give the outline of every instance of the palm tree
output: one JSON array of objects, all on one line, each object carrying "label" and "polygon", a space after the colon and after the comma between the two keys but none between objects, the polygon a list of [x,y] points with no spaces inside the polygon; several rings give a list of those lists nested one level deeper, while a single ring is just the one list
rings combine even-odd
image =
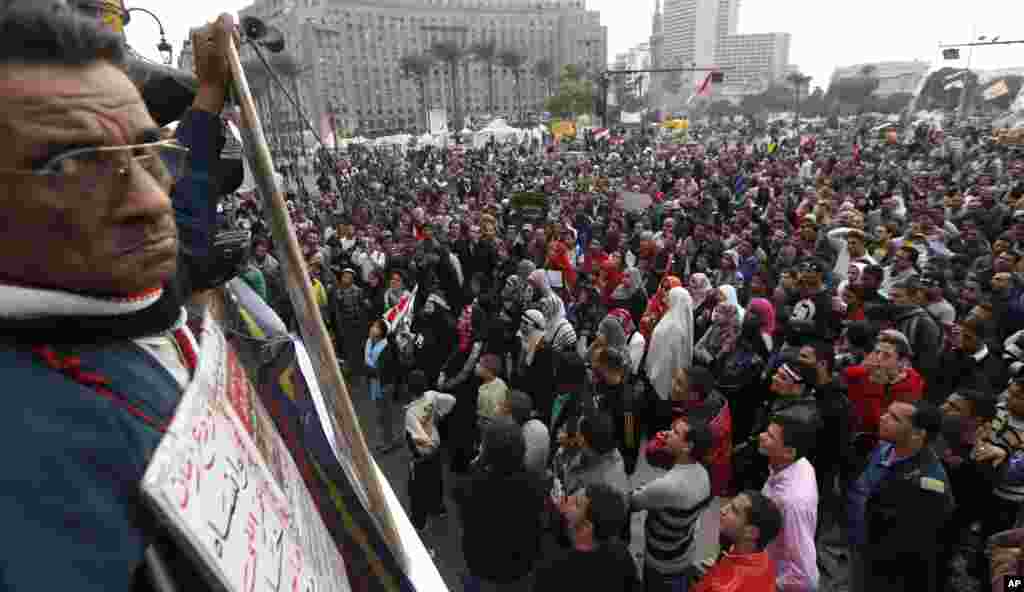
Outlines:
[{"label": "palm tree", "polygon": [[534,75],[540,80],[544,87],[544,103],[551,95],[551,89],[555,74],[555,68],[553,62],[547,58],[543,58],[534,64]]},{"label": "palm tree", "polygon": [[401,58],[400,63],[400,69],[403,75],[407,78],[415,78],[418,84],[422,105],[423,129],[428,129],[429,125],[427,121],[427,113],[429,109],[429,97],[427,93],[426,86],[434,61],[430,55],[408,55]]},{"label": "palm tree", "polygon": [[459,111],[457,73],[459,63],[467,53],[454,41],[439,41],[434,43],[431,49],[431,53],[435,59],[446,64],[449,71],[452,108],[452,115],[455,127],[461,125],[462,121]]},{"label": "palm tree", "polygon": [[501,51],[498,55],[498,60],[502,67],[510,70],[513,76],[515,85],[515,102],[517,113],[517,118],[522,119],[521,111],[520,92],[520,79],[522,66],[526,63],[527,59],[525,55],[519,51],[511,49],[507,49]]},{"label": "palm tree", "polygon": [[495,110],[494,99],[494,67],[498,57],[497,43],[492,40],[487,40],[475,44],[469,51],[476,60],[484,63],[487,67],[488,85],[488,111],[493,115]]},{"label": "palm tree", "polygon": [[800,115],[800,93],[803,86],[808,84],[812,78],[811,76],[802,74],[801,72],[792,72],[786,77],[786,81],[790,83],[793,87],[795,100],[794,104],[795,110],[795,128],[799,133]]}]

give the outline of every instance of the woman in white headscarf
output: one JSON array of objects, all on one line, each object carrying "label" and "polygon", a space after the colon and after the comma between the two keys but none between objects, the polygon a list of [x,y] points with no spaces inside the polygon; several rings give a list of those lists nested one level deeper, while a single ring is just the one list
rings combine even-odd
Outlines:
[{"label": "woman in white headscarf", "polygon": [[681,287],[671,289],[668,295],[669,305],[668,311],[655,327],[647,357],[647,376],[658,397],[663,401],[669,400],[672,392],[673,373],[680,368],[687,369],[691,368],[693,357],[693,319],[692,300],[687,290]]},{"label": "woman in white headscarf", "polygon": [[740,305],[736,289],[732,285],[724,284],[719,286],[718,290],[720,295],[718,303],[726,303],[734,305],[736,307],[738,324],[742,325],[746,312],[744,308]]},{"label": "woman in white headscarf", "polygon": [[410,374],[409,387],[418,397],[406,407],[405,418],[406,443],[412,456],[410,465],[409,492],[411,509],[410,518],[418,532],[424,529],[430,516],[444,514],[443,492],[444,488],[440,449],[441,440],[439,426],[440,421],[452,411],[457,399],[452,395],[427,389],[426,377],[418,370]]},{"label": "woman in white headscarf", "polygon": [[[546,324],[545,329],[545,340],[550,343],[554,341],[566,316],[566,309],[563,301],[553,290],[545,270],[538,269],[532,272],[529,277],[529,281],[538,295],[538,299],[532,308],[538,309],[544,316]],[[572,339],[573,345],[576,339]]]}]

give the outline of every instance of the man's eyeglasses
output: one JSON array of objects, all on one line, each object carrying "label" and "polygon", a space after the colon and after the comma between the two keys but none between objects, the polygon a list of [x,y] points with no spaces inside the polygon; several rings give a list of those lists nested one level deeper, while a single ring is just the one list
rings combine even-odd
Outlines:
[{"label": "man's eyeglasses", "polygon": [[53,179],[75,180],[99,185],[117,178],[128,178],[131,174],[132,160],[163,186],[169,186],[184,177],[189,168],[189,149],[173,139],[157,142],[123,146],[101,146],[75,149],[59,154],[34,170],[0,169],[0,174],[12,174],[29,175]]}]

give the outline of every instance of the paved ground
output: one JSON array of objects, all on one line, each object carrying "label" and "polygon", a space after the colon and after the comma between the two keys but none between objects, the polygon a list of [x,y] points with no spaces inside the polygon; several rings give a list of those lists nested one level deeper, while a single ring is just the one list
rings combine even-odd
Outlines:
[{"label": "paved ground", "polygon": [[[423,537],[425,544],[435,552],[435,563],[452,592],[461,591],[461,578],[465,568],[462,554],[458,520],[453,500],[449,497],[447,501],[449,512],[445,519],[432,519]],[[409,453],[404,446],[389,454],[375,453],[376,460],[407,511],[409,502],[407,493]],[[820,567],[822,572],[821,591],[845,591],[846,569],[843,549],[825,544],[819,544]],[[353,382],[354,404],[371,447],[379,443],[375,407],[366,397],[364,384],[359,379]],[[703,520],[698,536],[699,552],[701,557],[713,558],[718,550],[717,520]],[[643,555],[643,513],[633,515],[631,550],[640,563]],[[662,474],[660,470],[651,467],[642,458],[632,478],[633,487],[638,487]],[[401,434],[404,409],[396,404],[392,418],[395,434]],[[450,491],[455,479],[446,469],[445,478],[446,491]],[[707,513],[718,512],[720,505],[716,502],[708,508]],[[825,534],[825,539],[838,539],[835,531]],[[555,544],[545,540],[545,545]]]}]

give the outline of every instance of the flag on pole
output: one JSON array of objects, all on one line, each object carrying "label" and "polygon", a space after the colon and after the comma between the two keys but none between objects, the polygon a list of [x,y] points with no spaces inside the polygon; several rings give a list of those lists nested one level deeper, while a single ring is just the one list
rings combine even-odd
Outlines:
[{"label": "flag on pole", "polygon": [[687,104],[691,103],[697,98],[710,96],[712,85],[712,75],[714,74],[709,72],[703,80],[697,87],[693,95],[688,99]]},{"label": "flag on pole", "polygon": [[697,88],[696,95],[701,96],[705,96],[709,94],[711,89],[713,73],[709,72],[701,83]]},{"label": "flag on pole", "polygon": [[411,330],[412,312],[418,290],[418,286],[411,292],[407,292],[400,298],[399,302],[384,313],[384,319],[388,326],[389,334],[408,332]]}]

